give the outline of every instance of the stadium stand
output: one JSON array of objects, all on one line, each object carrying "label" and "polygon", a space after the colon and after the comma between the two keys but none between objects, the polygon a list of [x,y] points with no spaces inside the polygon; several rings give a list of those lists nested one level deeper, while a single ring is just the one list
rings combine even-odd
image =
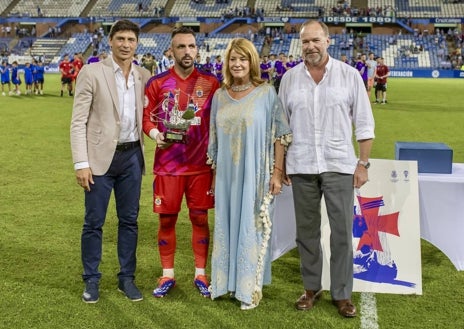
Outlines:
[{"label": "stadium stand", "polygon": [[307,0],[285,1],[279,1],[257,0],[255,7],[260,9],[264,11],[264,16],[275,17],[282,17],[286,16],[293,17],[318,17],[318,9],[321,7],[327,8],[333,6],[335,2],[334,1],[314,0]]},{"label": "stadium stand", "polygon": [[400,1],[396,0],[394,5],[397,9],[397,17],[407,17],[409,16],[417,18],[444,17],[463,17],[464,11],[464,7],[462,3],[453,3],[447,1],[439,0],[432,0],[410,1]]},{"label": "stadium stand", "polygon": [[39,17],[72,17],[79,16],[89,2],[88,0],[86,1],[82,0],[78,1],[70,0],[37,0],[33,1],[19,1],[16,5],[12,10],[13,13],[16,13],[22,16]]},{"label": "stadium stand", "polygon": [[[79,17],[89,4],[91,8],[85,13],[85,17],[106,17],[110,16],[125,17],[157,17],[165,15],[177,17],[219,17],[230,10],[235,13],[235,7],[239,10],[252,5],[251,11],[258,9],[263,10],[266,17],[284,17],[299,18],[318,17],[322,7],[324,16],[330,16],[334,14],[333,8],[339,6],[346,8],[351,7],[351,0],[344,1],[328,0],[228,0],[227,2],[208,0],[201,1],[183,0],[81,0],[77,1],[69,0],[28,0],[18,2],[8,13],[13,16],[18,15],[28,17]],[[395,16],[400,18],[464,17],[464,5],[463,0],[367,0],[367,8],[382,8],[382,16]],[[0,13],[4,12],[13,2],[6,0],[0,0]],[[167,7],[173,7],[167,12],[163,11]]]},{"label": "stadium stand", "polygon": [[441,7],[441,11],[439,15],[441,17],[464,17],[464,5],[461,1],[461,3],[449,3],[445,1],[440,5]]},{"label": "stadium stand", "polygon": [[[382,8],[382,16],[393,16],[404,18],[412,17],[417,18],[444,17],[464,17],[464,6],[462,2],[447,0],[410,0],[367,0],[367,8],[359,8],[357,9],[378,8]],[[311,17],[318,17],[320,8],[324,9],[324,16],[332,16],[334,13],[333,8],[342,3],[341,7],[351,7],[351,1],[344,2],[328,0],[294,0],[290,1],[280,0],[256,0],[255,8],[264,9],[265,16],[270,17],[300,17],[304,18]]]},{"label": "stadium stand", "polygon": [[[159,33],[155,34],[151,33],[141,33],[139,37],[139,45],[136,52],[138,54],[145,54],[149,52],[157,59],[161,59],[164,50],[169,48],[170,44],[170,34],[165,34]],[[110,49],[107,38],[102,38],[101,40],[100,51],[109,52]],[[63,56],[66,52],[61,51],[59,56]]]},{"label": "stadium stand", "polygon": [[[163,53],[163,51],[169,48],[171,37],[169,33],[141,33],[139,39],[139,46],[136,52],[138,54],[142,54],[151,53],[156,59],[161,60]],[[228,43],[235,35],[233,36],[229,34],[217,34],[213,37],[205,39],[205,35],[201,33],[197,33],[197,40],[199,49],[199,53],[203,62],[205,61],[206,57],[214,58],[219,55],[223,56]],[[110,51],[107,39],[106,38],[102,40],[101,50],[106,52]],[[59,56],[63,56],[66,52],[61,51]],[[206,49],[206,42],[208,43],[209,53]]]},{"label": "stadium stand", "polygon": [[7,52],[9,50],[9,46],[11,42],[14,39],[7,37],[3,37],[1,38],[0,39],[0,52]]},{"label": "stadium stand", "polygon": [[148,0],[131,0],[98,0],[87,15],[97,17],[115,16],[124,17],[157,17],[163,14],[165,8],[168,0],[156,0],[152,1]]},{"label": "stadium stand", "polygon": [[56,63],[58,59],[57,58],[61,50],[68,41],[65,39],[56,39],[42,38],[38,38],[32,45],[31,49],[26,51],[28,52],[23,55],[25,55],[28,53],[33,55],[42,56],[46,62]]},{"label": "stadium stand", "polygon": [[386,65],[392,67],[400,67],[408,69],[427,68],[438,68],[440,64],[437,54],[436,48],[433,43],[435,41],[433,36],[424,37],[420,42],[417,42],[414,36],[408,35],[397,36],[396,42],[391,45],[389,41],[392,35],[379,35],[375,36],[371,35],[367,35],[365,40],[370,46],[370,50],[382,57],[384,57]]},{"label": "stadium stand", "polygon": [[225,17],[229,17],[240,16],[238,11],[242,11],[247,5],[248,0],[230,0],[226,3],[218,3],[215,1],[205,1],[205,3],[196,3],[189,0],[177,0],[173,6],[170,12],[170,16],[197,17],[219,17],[222,15]]},{"label": "stadium stand", "polygon": [[156,35],[149,33],[141,33],[139,40],[139,46],[137,50],[137,54],[144,54],[149,52],[157,58],[157,60],[161,58],[164,50],[169,48],[170,44],[170,34],[156,34]]},{"label": "stadium stand", "polygon": [[0,0],[0,13],[1,13],[6,10],[8,6],[9,6],[11,2],[8,0]]},{"label": "stadium stand", "polygon": [[88,33],[76,33],[71,36],[60,50],[60,55],[68,54],[81,53],[85,53],[88,48],[92,42],[92,35]]},{"label": "stadium stand", "polygon": [[[107,27],[113,20],[124,17],[137,19],[146,32],[157,24],[149,25],[156,19],[165,26],[161,33],[145,32],[140,35],[138,54],[151,53],[160,60],[163,51],[169,47],[170,35],[167,31],[175,25],[191,21],[216,24],[214,28],[209,28],[210,33],[197,33],[199,51],[203,61],[208,57],[214,58],[218,55],[222,56],[228,43],[233,37],[240,36],[249,38],[253,34],[253,41],[261,54],[284,53],[298,57],[301,51],[298,33],[290,33],[290,27],[296,27],[308,17],[352,17],[364,15],[395,18],[395,23],[383,28],[381,33],[363,33],[362,46],[357,45],[347,32],[331,34],[331,44],[329,51],[333,57],[339,58],[343,52],[353,59],[361,52],[367,53],[371,51],[385,58],[386,65],[396,68],[449,68],[451,56],[459,59],[463,41],[448,32],[448,28],[438,36],[431,23],[428,31],[423,27],[424,21],[429,24],[431,17],[458,19],[464,18],[464,0],[366,0],[367,8],[350,8],[356,1],[326,0],[146,0],[40,0],[12,1],[0,0],[0,12],[3,17],[16,17],[42,20],[50,17],[49,21],[56,20],[49,26],[66,27],[69,18],[82,20],[89,24],[87,31],[103,25]],[[92,34],[73,30],[72,26],[52,39],[47,32],[36,39],[28,35],[15,37],[15,30],[9,35],[3,32],[0,41],[0,50],[8,53],[13,46],[13,53],[22,55],[41,54],[55,65],[65,53],[92,52]],[[108,43],[104,36],[98,50],[109,52]],[[270,37],[264,38],[269,30],[260,22],[265,22],[272,25]],[[233,24],[237,17],[243,19],[237,24]],[[240,30],[234,30],[238,25],[246,25]],[[400,29],[404,32],[401,36],[397,34]],[[17,23],[10,23],[8,27],[13,27]],[[344,24],[338,26],[339,31]]]}]

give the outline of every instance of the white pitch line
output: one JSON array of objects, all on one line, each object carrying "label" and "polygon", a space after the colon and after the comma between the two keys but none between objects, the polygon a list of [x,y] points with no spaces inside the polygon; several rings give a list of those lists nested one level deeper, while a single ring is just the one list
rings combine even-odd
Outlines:
[{"label": "white pitch line", "polygon": [[378,323],[376,301],[375,294],[371,293],[363,292],[361,295],[361,325],[360,329],[379,329]]}]

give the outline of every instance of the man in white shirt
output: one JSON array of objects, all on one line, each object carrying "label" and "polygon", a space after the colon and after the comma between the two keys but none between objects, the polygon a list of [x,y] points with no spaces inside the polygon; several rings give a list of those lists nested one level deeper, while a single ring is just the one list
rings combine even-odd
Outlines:
[{"label": "man in white shirt", "polygon": [[[353,284],[353,263],[352,232],[354,197],[354,188],[360,188],[368,179],[369,157],[374,135],[374,121],[370,104],[363,81],[357,70],[341,61],[331,58],[327,51],[330,44],[328,27],[324,23],[316,21],[307,21],[301,26],[300,36],[304,61],[290,70],[283,76],[279,92],[279,96],[287,113],[293,134],[293,141],[287,152],[286,161],[286,172],[292,184],[297,229],[296,239],[301,261],[301,271],[305,293],[296,301],[296,309],[301,310],[310,310],[321,294],[322,266],[323,262],[320,238],[321,208],[321,197],[324,195],[331,230],[330,291],[332,300],[343,317],[356,317],[356,308],[351,300]],[[359,160],[357,160],[352,142],[353,126],[356,139],[359,146]]]}]

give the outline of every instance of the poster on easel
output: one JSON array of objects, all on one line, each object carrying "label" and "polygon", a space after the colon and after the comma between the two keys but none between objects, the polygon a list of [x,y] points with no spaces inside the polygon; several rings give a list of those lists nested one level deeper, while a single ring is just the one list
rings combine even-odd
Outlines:
[{"label": "poster on easel", "polygon": [[[354,284],[353,291],[364,292],[405,294],[422,294],[422,280],[421,265],[419,204],[417,162],[413,161],[407,161],[372,159],[369,171],[369,181],[360,189],[355,191],[353,215],[353,248]],[[291,187],[285,187],[283,193],[276,198],[273,226],[272,246],[271,255],[274,260],[296,247],[295,240],[295,222]],[[322,237],[321,242],[324,255],[322,285],[324,290],[330,290],[329,264],[330,256],[329,240],[330,232],[324,201],[322,199],[321,214],[321,229]]]}]

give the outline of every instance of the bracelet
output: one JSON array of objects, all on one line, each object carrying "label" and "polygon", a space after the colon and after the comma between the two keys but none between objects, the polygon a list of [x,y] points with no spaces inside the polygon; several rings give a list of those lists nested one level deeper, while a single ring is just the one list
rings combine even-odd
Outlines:
[{"label": "bracelet", "polygon": [[279,171],[282,172],[284,171],[280,168],[276,166],[274,166],[274,170],[275,169]]}]

